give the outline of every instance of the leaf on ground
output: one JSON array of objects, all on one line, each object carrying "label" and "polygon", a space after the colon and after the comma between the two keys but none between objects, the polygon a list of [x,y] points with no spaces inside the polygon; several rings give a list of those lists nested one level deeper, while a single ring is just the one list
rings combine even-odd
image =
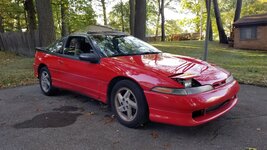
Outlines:
[{"label": "leaf on ground", "polygon": [[90,116],[95,115],[95,112],[83,112],[83,115],[87,117],[92,117]]},{"label": "leaf on ground", "polygon": [[115,118],[115,116],[113,115],[105,115],[104,118],[105,123],[103,124],[106,124],[114,122]]},{"label": "leaf on ground", "polygon": [[152,131],[151,136],[155,139],[159,137],[159,135],[156,131]]}]

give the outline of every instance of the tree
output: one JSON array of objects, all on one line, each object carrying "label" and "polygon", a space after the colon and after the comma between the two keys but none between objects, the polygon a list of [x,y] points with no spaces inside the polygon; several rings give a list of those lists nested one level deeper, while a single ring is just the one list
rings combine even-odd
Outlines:
[{"label": "tree", "polygon": [[27,13],[27,18],[28,30],[31,32],[37,29],[36,20],[36,14],[35,7],[33,1],[34,0],[25,0],[24,4],[24,8]]},{"label": "tree", "polygon": [[125,27],[124,22],[124,8],[123,10],[124,5],[122,1],[122,0],[120,2],[120,6],[121,18],[122,28],[122,32],[125,32],[125,28],[124,25]]},{"label": "tree", "polygon": [[156,24],[156,31],[155,36],[158,37],[158,36],[159,30],[158,32],[159,28],[160,21],[161,11],[161,0],[157,0],[158,4],[158,10]]},{"label": "tree", "polygon": [[55,39],[56,38],[55,34],[54,23],[53,17],[51,4],[51,0],[36,0],[36,4],[38,19],[39,38],[40,42],[40,46],[47,46],[52,43]]},{"label": "tree", "polygon": [[213,0],[214,11],[217,25],[219,36],[220,43],[228,44],[228,40],[226,34],[225,35],[225,30],[224,30],[220,14],[219,5],[218,7],[218,2],[217,0]]},{"label": "tree", "polygon": [[130,27],[130,31],[131,35],[134,35],[134,26],[135,22],[134,24],[135,20],[135,0],[129,0],[130,10],[130,17],[129,15],[130,19],[130,23],[129,21],[130,25],[129,23]]},{"label": "tree", "polygon": [[136,1],[135,10],[135,21],[134,36],[142,40],[146,40],[146,0],[138,0]]},{"label": "tree", "polygon": [[121,2],[116,4],[116,5],[112,7],[112,11],[109,14],[109,25],[113,27],[114,28],[119,29],[124,32],[130,32],[130,23],[129,25],[130,20],[129,3],[123,3],[121,0]]},{"label": "tree", "polygon": [[161,9],[160,10],[161,14],[160,12],[161,16],[161,30],[162,32],[161,41],[165,41],[165,16],[164,11],[165,5],[164,0],[161,0]]},{"label": "tree", "polygon": [[200,30],[203,30],[203,27],[204,21],[206,19],[200,18],[204,16],[201,14],[203,11],[203,6],[205,5],[205,1],[201,0],[181,0],[181,5],[184,10],[185,8],[185,11],[189,11],[190,13],[195,14],[196,17],[195,17],[191,19],[186,19],[192,22],[193,24],[194,22],[195,28],[195,32],[201,33],[202,31]]},{"label": "tree", "polygon": [[95,25],[96,23],[96,15],[94,9],[92,8],[92,4],[90,0],[88,3],[88,0],[68,0],[69,2],[68,18],[69,22],[69,32],[72,33],[78,31],[83,31],[87,27],[90,25]]},{"label": "tree", "polygon": [[69,34],[68,27],[69,29],[68,24],[68,20],[66,16],[67,13],[68,15],[68,6],[69,8],[68,0],[62,0],[60,1],[61,15],[61,36],[63,37]]},{"label": "tree", "polygon": [[174,34],[178,34],[182,32],[182,30],[179,25],[180,23],[180,21],[178,20],[166,20],[165,25],[165,30],[167,35],[170,34],[168,35]]},{"label": "tree", "polygon": [[[213,41],[213,35],[212,22],[210,18],[209,27],[209,41]],[[206,7],[207,13],[208,11],[208,0],[205,0]]]},{"label": "tree", "polygon": [[4,32],[3,19],[3,18],[0,14],[0,33],[3,33]]},{"label": "tree", "polygon": [[238,20],[240,17],[242,5],[242,0],[237,0],[235,13],[234,22]]},{"label": "tree", "polygon": [[106,8],[106,4],[105,0],[101,0],[102,9],[103,13],[104,23],[104,25],[107,25],[107,21]]}]

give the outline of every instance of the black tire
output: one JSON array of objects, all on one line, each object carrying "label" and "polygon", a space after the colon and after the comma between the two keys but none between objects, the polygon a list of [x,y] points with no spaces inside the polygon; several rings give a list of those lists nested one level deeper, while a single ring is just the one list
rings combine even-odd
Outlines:
[{"label": "black tire", "polygon": [[[136,128],[148,122],[148,118],[149,114],[147,102],[143,91],[137,84],[132,81],[128,80],[121,80],[113,87],[111,95],[111,106],[112,110],[116,117],[119,122],[123,125],[130,128]],[[127,90],[129,94],[130,93],[128,98],[124,98],[127,97]],[[133,117],[128,117],[130,116],[127,114],[129,114]],[[121,108],[120,111],[117,109]],[[125,92],[124,94],[122,93]]]},{"label": "black tire", "polygon": [[[42,67],[39,72],[39,82],[41,90],[45,95],[50,96],[54,95],[56,93],[56,89],[53,87],[52,83],[52,79],[49,71],[47,67]],[[44,82],[46,81],[43,81],[47,79],[46,83],[47,82],[48,82],[47,84],[47,88],[44,87],[46,86],[41,84],[45,84]],[[47,78],[45,79],[44,79],[44,75],[45,77],[47,74]]]}]

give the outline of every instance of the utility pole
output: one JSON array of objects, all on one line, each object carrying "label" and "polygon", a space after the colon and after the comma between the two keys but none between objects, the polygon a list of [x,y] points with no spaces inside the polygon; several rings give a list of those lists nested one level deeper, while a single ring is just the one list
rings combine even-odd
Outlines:
[{"label": "utility pole", "polygon": [[206,34],[205,39],[204,50],[205,48],[203,60],[206,61],[207,61],[208,51],[208,43],[209,37],[210,23],[211,19],[210,16],[211,4],[211,0],[206,0],[208,1],[207,5],[208,3],[207,8],[207,15],[206,30]]}]

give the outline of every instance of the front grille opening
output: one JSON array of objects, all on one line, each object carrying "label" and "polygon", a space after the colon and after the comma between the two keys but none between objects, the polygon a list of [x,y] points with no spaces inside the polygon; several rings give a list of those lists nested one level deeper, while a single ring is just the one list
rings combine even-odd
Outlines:
[{"label": "front grille opening", "polygon": [[195,111],[192,113],[192,118],[196,118],[202,116],[203,116],[208,113],[216,110],[224,106],[231,101],[229,100],[226,101],[221,103],[213,106],[206,109],[203,109]]},{"label": "front grille opening", "polygon": [[208,113],[216,110],[227,104],[229,101],[230,100],[228,100],[224,102],[216,105],[208,108],[206,109],[206,113]]},{"label": "front grille opening", "polygon": [[202,110],[198,110],[193,112],[192,114],[192,118],[196,118],[204,115],[205,114],[205,110],[203,108]]}]

